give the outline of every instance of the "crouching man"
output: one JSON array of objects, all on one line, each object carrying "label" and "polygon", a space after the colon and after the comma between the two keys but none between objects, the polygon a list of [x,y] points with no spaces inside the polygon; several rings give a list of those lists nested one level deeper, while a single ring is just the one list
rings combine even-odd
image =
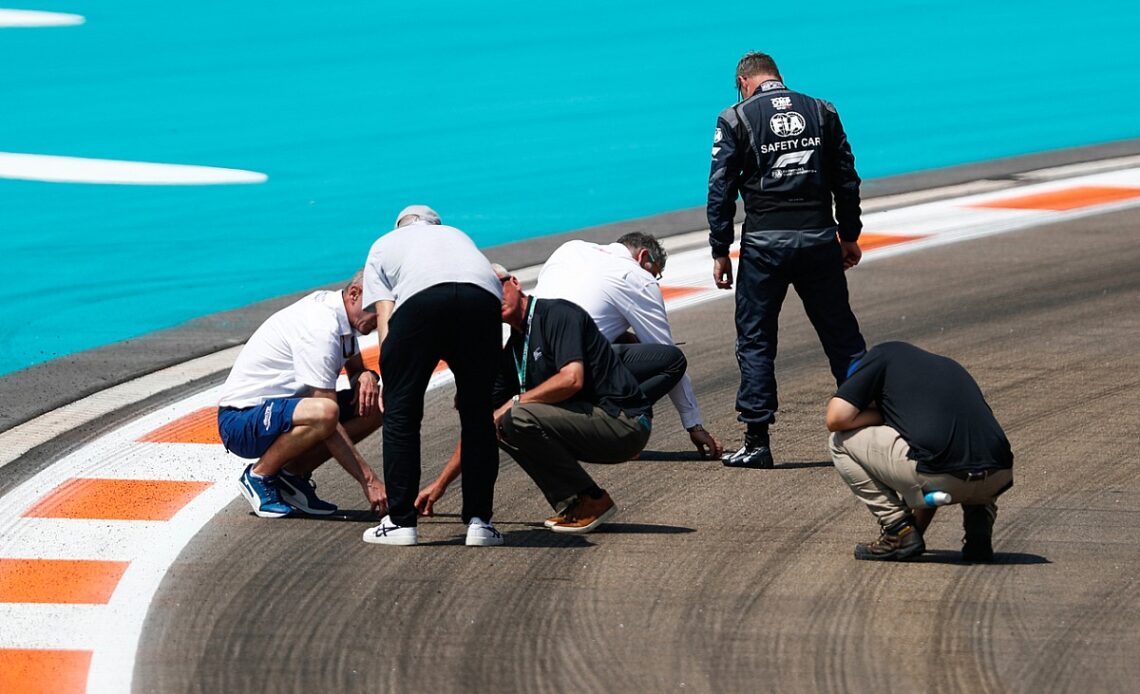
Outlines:
[{"label": "crouching man", "polygon": [[828,405],[826,419],[833,462],[840,475],[881,524],[881,536],[875,542],[855,545],[854,558],[868,560],[903,560],[925,552],[923,533],[936,511],[924,500],[934,491],[950,495],[950,503],[962,504],[964,533],[963,560],[984,563],[992,560],[992,530],[997,510],[995,499],[1012,486],[1012,454],[1009,442],[972,376],[957,362],[902,342],[887,342],[873,348],[854,365]]},{"label": "crouching man", "polygon": [[590,532],[610,518],[618,509],[608,493],[596,484],[579,462],[621,463],[640,453],[650,437],[652,410],[634,376],[622,363],[589,314],[573,303],[558,299],[534,299],[524,294],[517,279],[496,265],[503,287],[502,320],[512,328],[495,385],[495,420],[501,445],[534,481],[558,513],[545,522],[555,532],[577,534]]},{"label": "crouching man", "polygon": [[[257,329],[240,353],[222,389],[218,414],[219,434],[227,451],[258,462],[247,466],[239,480],[240,490],[258,517],[273,518],[291,515],[295,510],[314,515],[332,515],[338,507],[317,497],[310,473],[332,456],[360,483],[373,512],[384,513],[388,504],[384,486],[353,445],[379,428],[382,423],[377,373],[364,370],[357,337],[374,331],[378,316],[362,311],[362,274],[358,272],[342,291],[317,291],[274,314]],[[337,393],[336,383],[342,368],[348,372],[352,389]]]}]

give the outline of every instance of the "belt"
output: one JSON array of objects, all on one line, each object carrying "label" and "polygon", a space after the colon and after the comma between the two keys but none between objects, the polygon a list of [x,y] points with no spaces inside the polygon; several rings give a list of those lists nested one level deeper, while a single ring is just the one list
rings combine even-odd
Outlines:
[{"label": "belt", "polygon": [[989,476],[998,472],[998,469],[987,469],[985,470],[961,471],[951,471],[944,473],[964,481],[970,482],[981,481],[985,480]]}]

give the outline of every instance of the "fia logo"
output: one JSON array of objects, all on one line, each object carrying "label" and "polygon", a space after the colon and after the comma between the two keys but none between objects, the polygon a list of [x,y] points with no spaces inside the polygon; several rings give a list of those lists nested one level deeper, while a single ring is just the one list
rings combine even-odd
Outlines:
[{"label": "fia logo", "polygon": [[798,135],[803,132],[806,126],[806,122],[803,116],[797,112],[793,111],[783,113],[778,113],[772,116],[770,120],[770,127],[773,133],[780,137],[790,137]]},{"label": "fia logo", "polygon": [[791,97],[783,96],[770,98],[772,106],[778,110],[785,110],[791,108],[792,104],[792,100]]}]

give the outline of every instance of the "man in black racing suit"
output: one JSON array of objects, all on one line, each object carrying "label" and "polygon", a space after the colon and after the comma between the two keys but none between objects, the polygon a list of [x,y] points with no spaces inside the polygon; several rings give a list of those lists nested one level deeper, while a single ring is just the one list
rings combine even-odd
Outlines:
[{"label": "man in black racing suit", "polygon": [[737,194],[743,197],[746,215],[742,235],[735,317],[737,333],[736,353],[741,375],[736,408],[747,429],[743,447],[721,459],[727,467],[771,468],[773,464],[768,432],[778,406],[774,364],[777,348],[778,316],[789,285],[794,286],[821,341],[837,384],[846,379],[848,367],[865,353],[865,343],[850,307],[844,271],[858,263],[862,254],[857,241],[861,232],[859,180],[854,164],[854,158],[836,110],[830,103],[787,89],[772,57],[762,53],[748,53],[740,60],[735,77],[742,101],[720,113],[714,138],[707,208],[716,287],[731,290],[734,275],[729,255],[735,235],[734,222]]}]

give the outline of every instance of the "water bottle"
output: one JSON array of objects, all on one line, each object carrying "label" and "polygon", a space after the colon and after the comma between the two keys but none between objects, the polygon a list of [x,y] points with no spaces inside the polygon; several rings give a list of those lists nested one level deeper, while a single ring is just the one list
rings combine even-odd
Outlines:
[{"label": "water bottle", "polygon": [[933,507],[945,505],[952,503],[952,498],[948,493],[940,491],[932,491],[926,493],[923,498],[926,507]]}]

